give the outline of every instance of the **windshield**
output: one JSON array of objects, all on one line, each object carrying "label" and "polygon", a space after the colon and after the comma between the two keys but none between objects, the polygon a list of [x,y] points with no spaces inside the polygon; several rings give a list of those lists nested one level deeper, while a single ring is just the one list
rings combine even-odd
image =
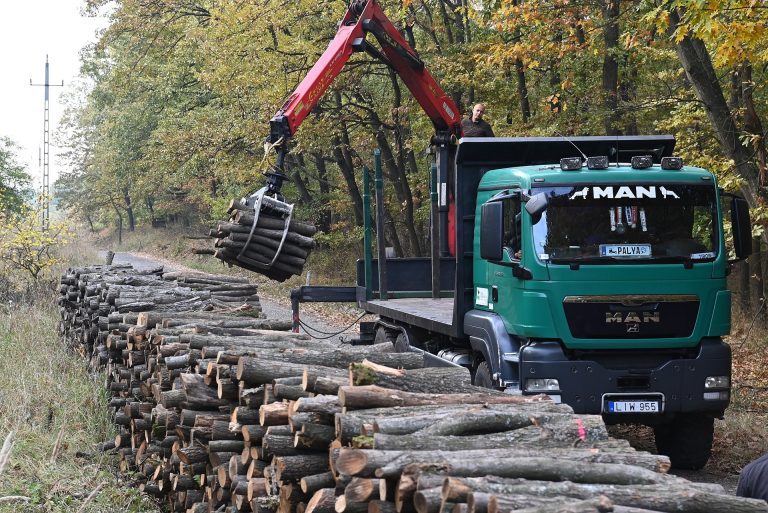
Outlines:
[{"label": "windshield", "polygon": [[548,207],[533,228],[535,252],[540,260],[556,263],[594,263],[615,262],[658,263],[682,261],[711,261],[717,256],[718,240],[716,217],[715,191],[712,185],[667,184],[663,185],[648,184],[624,185],[604,185],[545,187],[534,188],[533,193],[545,192],[548,198]]}]

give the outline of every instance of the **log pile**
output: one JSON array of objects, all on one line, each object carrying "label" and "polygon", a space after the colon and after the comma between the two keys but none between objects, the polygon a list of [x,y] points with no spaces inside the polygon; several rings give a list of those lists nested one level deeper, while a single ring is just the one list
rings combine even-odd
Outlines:
[{"label": "log pile", "polygon": [[[119,454],[121,470],[133,473],[143,491],[164,501],[173,512],[342,513],[410,513],[605,512],[694,511],[767,512],[766,502],[728,496],[719,485],[697,484],[667,474],[669,458],[633,450],[625,441],[610,439],[600,416],[575,415],[569,406],[553,403],[543,396],[521,397],[473,387],[464,368],[424,368],[423,355],[394,353],[392,343],[363,346],[335,345],[289,332],[287,322],[237,317],[229,313],[157,310],[121,314],[109,311],[95,339],[105,338],[104,346],[94,345],[92,364],[107,371],[111,413],[120,431],[115,439],[104,443],[102,449]],[[69,338],[86,346],[85,339],[70,334],[83,328],[65,307],[62,325]],[[111,273],[100,269],[105,284]]]},{"label": "log pile", "polygon": [[293,220],[287,223],[282,214],[277,214],[268,208],[263,208],[256,217],[255,210],[240,202],[232,201],[228,210],[230,217],[227,221],[220,222],[215,229],[208,234],[215,239],[215,249],[214,256],[231,265],[235,265],[264,275],[274,280],[282,282],[294,275],[300,275],[315,243],[312,237],[317,231],[314,225]]},{"label": "log pile", "polygon": [[[162,267],[138,271],[130,265],[96,265],[82,268],[71,268],[61,276],[59,290],[59,302],[61,313],[60,332],[65,334],[73,346],[82,346],[89,356],[109,350],[108,344],[118,336],[141,342],[146,338],[146,328],[134,326],[139,312],[175,312],[177,329],[181,319],[191,329],[221,331],[262,327],[268,321],[253,319],[262,317],[257,287],[243,278],[199,273],[164,272]],[[229,320],[220,312],[228,312],[245,317]]]}]

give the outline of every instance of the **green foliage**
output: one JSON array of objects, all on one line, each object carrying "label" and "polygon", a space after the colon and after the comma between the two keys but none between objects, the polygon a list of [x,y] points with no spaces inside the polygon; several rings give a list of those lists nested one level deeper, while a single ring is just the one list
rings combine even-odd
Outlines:
[{"label": "green foliage", "polygon": [[30,192],[31,178],[24,168],[17,162],[15,153],[16,149],[15,143],[6,137],[0,137],[0,211],[8,213],[19,211],[23,204],[30,197]]},{"label": "green foliage", "polygon": [[59,247],[66,243],[70,233],[69,223],[57,221],[50,222],[45,229],[42,225],[43,213],[47,207],[47,198],[41,198],[35,206],[24,205],[18,208],[18,213],[0,214],[0,253],[4,273],[19,273],[22,277],[22,281],[35,281],[47,274],[60,260],[56,252]]},{"label": "green foliage", "polygon": [[[264,185],[263,173],[275,155],[263,148],[269,120],[321,55],[345,11],[345,1],[319,0],[243,2],[174,0],[159,2],[90,0],[88,10],[110,9],[110,26],[83,56],[83,70],[92,86],[84,86],[68,101],[67,122],[70,161],[75,171],[56,183],[64,205],[88,223],[115,222],[131,210],[140,219],[177,215],[208,221],[221,218],[230,198],[246,195]],[[618,14],[611,18],[610,2],[487,0],[462,5],[446,0],[380,0],[389,17],[411,38],[427,67],[463,110],[477,100],[488,103],[487,115],[498,135],[509,136],[674,133],[685,161],[713,170],[724,187],[737,191],[742,182],[716,137],[706,106],[692,92],[678,61],[675,44],[685,36],[698,37],[707,45],[726,96],[732,96],[732,115],[744,130],[741,140],[758,162],[765,135],[757,122],[768,113],[765,91],[768,38],[764,37],[768,11],[751,0],[692,0],[620,2]],[[299,213],[326,229],[359,226],[360,171],[376,146],[388,145],[393,159],[385,168],[388,215],[398,230],[387,235],[413,255],[426,240],[428,159],[422,153],[435,129],[401,82],[394,80],[387,67],[356,53],[295,135],[287,166],[293,182],[284,188],[287,198],[298,203]],[[751,63],[752,77],[735,84],[732,73]],[[682,17],[672,37],[668,33],[672,12]]]}]

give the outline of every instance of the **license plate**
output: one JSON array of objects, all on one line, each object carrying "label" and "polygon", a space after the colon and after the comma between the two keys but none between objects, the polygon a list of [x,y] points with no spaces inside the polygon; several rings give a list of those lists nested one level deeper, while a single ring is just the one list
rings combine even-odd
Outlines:
[{"label": "license plate", "polygon": [[660,410],[659,401],[627,400],[625,401],[608,401],[608,413],[658,413]]},{"label": "license plate", "polygon": [[651,244],[602,244],[599,246],[600,252],[600,256],[615,257],[651,257]]}]

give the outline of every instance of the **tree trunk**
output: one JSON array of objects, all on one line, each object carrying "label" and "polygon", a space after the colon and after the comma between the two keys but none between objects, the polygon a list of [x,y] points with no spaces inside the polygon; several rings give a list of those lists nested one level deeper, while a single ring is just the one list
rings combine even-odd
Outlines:
[{"label": "tree trunk", "polygon": [[[400,166],[385,133],[383,124],[377,113],[371,109],[368,113],[378,146],[381,151],[382,165],[387,174],[394,189],[397,199],[403,213],[405,230],[408,235],[408,243],[415,256],[421,256],[421,250],[418,235],[415,230],[413,215],[413,202],[412,193],[405,172],[404,163]],[[397,250],[400,256],[404,256],[401,248]]]},{"label": "tree trunk", "polygon": [[757,162],[759,184],[764,187],[768,184],[768,153],[765,142],[765,134],[762,123],[756,109],[753,96],[754,84],[752,77],[752,66],[749,62],[745,62],[741,67],[742,88],[743,96],[744,114],[743,118],[745,131],[751,136],[751,140],[749,144],[752,148]]},{"label": "tree trunk", "polygon": [[[424,406],[412,408],[412,411],[399,413],[399,409],[390,416],[375,417],[372,421],[375,433],[395,435],[404,435],[427,429],[434,434],[445,435],[475,434],[512,429],[516,426],[523,427],[535,424],[538,417],[547,418],[558,416],[572,415],[573,411],[569,406],[552,402],[535,402],[533,403],[503,404],[462,404],[428,407]],[[462,419],[471,419],[482,422],[482,424],[465,423]]]},{"label": "tree trunk", "polygon": [[331,211],[327,204],[328,199],[330,196],[330,189],[328,179],[328,174],[326,160],[324,156],[321,152],[310,152],[315,164],[318,175],[317,181],[322,205],[317,205],[319,210],[317,219],[318,229],[323,232],[328,233],[331,228]]},{"label": "tree trunk", "polygon": [[766,318],[766,310],[768,308],[765,304],[765,295],[762,260],[762,241],[760,237],[754,237],[752,240],[752,254],[749,259],[753,267],[752,276],[754,276],[754,293],[755,295],[757,308],[762,312],[761,317]]},{"label": "tree trunk", "polygon": [[126,186],[123,190],[123,197],[125,204],[126,212],[128,217],[129,227],[129,231],[135,231],[135,219],[133,210],[132,203],[129,191]]},{"label": "tree trunk", "polygon": [[[629,464],[619,463],[628,453],[602,452],[596,449],[540,449],[532,448],[527,450],[509,449],[462,451],[390,451],[343,449],[336,461],[336,470],[352,476],[367,477],[392,478],[400,475],[405,467],[429,469],[439,468],[450,476],[479,477],[487,475],[556,481],[567,480],[584,483],[623,484],[650,484],[665,483],[667,475]],[[668,459],[663,456],[654,456],[661,461],[665,461],[668,469]]]},{"label": "tree trunk", "polygon": [[[743,179],[742,190],[751,207],[757,207],[763,197],[760,189],[758,168],[755,164],[750,153],[741,142],[740,137],[742,133],[737,127],[724,97],[723,92],[709,54],[703,41],[688,34],[675,44],[676,52],[683,68],[700,101],[702,101],[716,138],[725,156],[733,161],[737,174]],[[670,33],[672,34],[677,30],[681,18],[677,9],[671,9],[670,14]],[[768,241],[768,233],[764,232],[763,239]]]},{"label": "tree trunk", "polygon": [[605,129],[607,135],[618,135],[618,129],[618,71],[619,31],[618,18],[620,14],[620,0],[603,0],[603,34],[605,46],[605,54],[603,62],[602,81],[602,87],[604,96],[605,118]]},{"label": "tree trunk", "polygon": [[[362,197],[355,179],[355,168],[352,160],[350,139],[346,123],[342,119],[339,123],[339,130],[338,135],[334,135],[332,139],[334,158],[341,171],[354,206],[354,213],[357,226],[363,226],[363,206]],[[343,110],[342,97],[340,92],[334,91],[334,97],[337,109],[340,113]]]},{"label": "tree trunk", "polygon": [[739,302],[742,315],[749,315],[751,311],[751,285],[749,260],[744,260],[738,264],[739,288]]}]

